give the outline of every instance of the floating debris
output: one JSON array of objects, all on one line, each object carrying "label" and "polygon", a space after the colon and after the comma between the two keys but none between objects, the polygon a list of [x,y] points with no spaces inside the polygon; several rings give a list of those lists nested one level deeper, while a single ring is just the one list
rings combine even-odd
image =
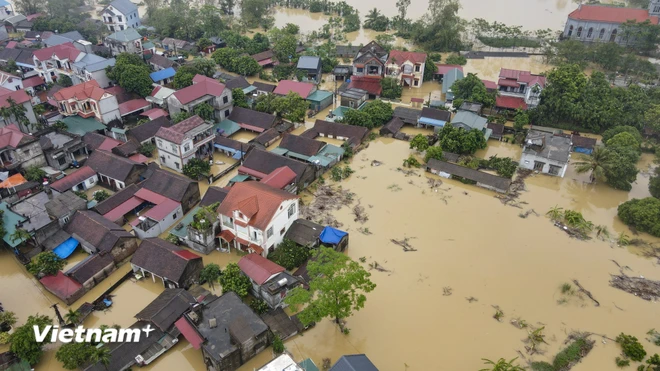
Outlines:
[{"label": "floating debris", "polygon": [[445,287],[443,287],[443,296],[451,296],[452,294],[453,289],[451,287],[447,286]]},{"label": "floating debris", "polygon": [[402,190],[402,188],[397,185],[399,184],[392,184],[386,188],[394,192],[397,192]]},{"label": "floating debris", "polygon": [[354,200],[354,193],[339,187],[334,187],[327,185],[319,185],[313,194],[314,198],[310,204],[301,206],[300,211],[301,218],[311,220],[323,225],[329,225],[336,228],[340,228],[343,224],[336,220],[336,218],[332,215],[332,211],[341,209],[344,206],[348,206],[352,204]]},{"label": "floating debris", "polygon": [[518,216],[521,218],[527,218],[530,214],[534,214],[535,216],[539,216],[539,214],[533,209],[529,209],[524,213],[520,213]]},{"label": "floating debris", "polygon": [[519,202],[517,201],[520,196],[521,192],[526,191],[525,179],[530,176],[533,172],[532,170],[524,169],[519,168],[517,172],[517,176],[512,182],[506,195],[501,195],[499,194],[494,197],[498,198],[505,205],[516,207],[522,209],[521,204],[528,204],[525,202]]},{"label": "floating debris", "polygon": [[595,306],[600,306],[600,304],[592,295],[589,290],[584,289],[584,288],[577,280],[573,280],[573,283],[578,287],[579,291],[591,299],[595,304]]},{"label": "floating debris", "polygon": [[370,270],[373,269],[378,270],[376,271],[390,273],[393,271],[387,269],[376,261],[369,263]]},{"label": "floating debris", "polygon": [[364,223],[368,220],[368,216],[366,212],[364,207],[360,205],[360,201],[358,201],[358,203],[354,206],[352,211],[354,216],[354,221],[357,222]]},{"label": "floating debris", "polygon": [[380,166],[384,164],[383,162],[377,160],[373,160],[371,163],[371,166],[374,167]]},{"label": "floating debris", "polygon": [[642,276],[638,277],[631,277],[623,274],[621,275],[611,275],[610,285],[614,287],[632,294],[648,301],[653,301],[660,298],[660,281],[655,281],[647,279]]},{"label": "floating debris", "polygon": [[361,233],[365,235],[370,235],[374,234],[368,229],[370,228],[364,228],[360,227],[359,226],[358,231]]},{"label": "floating debris", "polygon": [[464,298],[470,303],[475,302],[479,301],[477,300],[479,299],[472,296]]},{"label": "floating debris", "polygon": [[390,239],[391,242],[402,247],[404,252],[415,251],[417,251],[417,249],[413,248],[408,242],[410,238],[406,237],[402,240]]}]

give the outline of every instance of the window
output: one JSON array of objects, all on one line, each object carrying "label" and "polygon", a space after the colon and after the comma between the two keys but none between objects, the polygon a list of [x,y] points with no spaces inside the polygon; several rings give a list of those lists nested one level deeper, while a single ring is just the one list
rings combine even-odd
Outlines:
[{"label": "window", "polygon": [[618,31],[617,29],[614,29],[611,34],[610,38],[610,42],[614,42],[616,39],[616,38]]},{"label": "window", "polygon": [[552,165],[550,165],[549,172],[549,174],[555,175],[559,175],[561,168],[560,166]]},{"label": "window", "polygon": [[178,149],[176,145],[175,144],[171,144],[171,148],[173,151],[178,153],[177,149]]},{"label": "window", "polygon": [[268,238],[272,237],[274,230],[273,232],[273,228],[272,225],[269,229],[268,227],[267,234],[267,238]]},{"label": "window", "polygon": [[162,140],[158,139],[157,141],[158,147],[163,147],[163,143]]},{"label": "window", "polygon": [[177,218],[177,213],[174,213],[173,216],[173,220],[176,220]]},{"label": "window", "polygon": [[222,223],[225,227],[232,228],[233,228],[233,222],[232,218],[228,217],[224,215],[222,215]]},{"label": "window", "polygon": [[420,72],[421,67],[419,66],[421,65],[415,65],[415,72]]},{"label": "window", "polygon": [[419,80],[414,80],[413,85],[415,86],[419,86]]},{"label": "window", "polygon": [[349,101],[349,106],[350,108],[354,108],[355,104],[355,102],[353,101]]},{"label": "window", "polygon": [[118,16],[118,18],[117,16],[118,22],[122,22],[122,16]]},{"label": "window", "polygon": [[68,223],[70,219],[69,216],[64,216],[62,219],[62,220],[64,223]]},{"label": "window", "polygon": [[65,156],[60,156],[62,157],[58,158],[58,164],[61,166],[66,164],[67,163],[66,158]]},{"label": "window", "polygon": [[190,143],[187,143],[184,147],[184,152],[186,152],[190,151],[191,147],[190,148]]},{"label": "window", "polygon": [[122,25],[118,26],[120,27],[120,30],[124,30],[124,26]]},{"label": "window", "polygon": [[533,169],[538,171],[542,171],[545,164],[545,163],[537,161],[534,161],[534,167]]},{"label": "window", "polygon": [[224,104],[228,103],[228,96],[224,96],[223,99],[223,103],[226,103]]},{"label": "window", "polygon": [[293,205],[292,203],[288,209],[288,218],[291,218],[294,214],[296,210],[296,204],[294,203]]},{"label": "window", "polygon": [[21,90],[21,87],[18,85],[16,85],[15,88],[16,91]]},{"label": "window", "polygon": [[589,28],[587,36],[587,38],[591,38],[592,37],[593,29],[594,28]]},{"label": "window", "polygon": [[225,110],[224,112],[224,116],[225,118],[229,116],[230,114],[230,110]]},{"label": "window", "polygon": [[572,36],[573,31],[574,27],[572,25],[569,27],[568,34],[569,37]]},{"label": "window", "polygon": [[653,13],[659,13],[660,11],[660,6],[655,6],[653,10]]},{"label": "window", "polygon": [[599,35],[599,39],[603,39],[605,33],[605,29],[603,27],[600,31]]},{"label": "window", "polygon": [[577,30],[576,36],[579,37],[581,37],[582,31],[582,27],[579,27]]},{"label": "window", "polygon": [[357,72],[360,73],[361,73],[365,70],[362,68],[357,68]]},{"label": "window", "polygon": [[285,231],[285,228],[282,228],[280,231],[280,236],[284,235]]},{"label": "window", "polygon": [[176,169],[179,169],[180,168],[180,164],[177,162],[175,162]]}]

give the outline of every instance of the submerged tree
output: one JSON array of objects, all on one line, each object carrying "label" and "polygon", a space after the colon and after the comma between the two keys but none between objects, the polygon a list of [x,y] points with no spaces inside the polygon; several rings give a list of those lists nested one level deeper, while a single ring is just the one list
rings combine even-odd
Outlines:
[{"label": "submerged tree", "polygon": [[580,174],[583,173],[590,172],[590,181],[593,183],[597,181],[603,182],[607,180],[606,175],[606,170],[611,158],[611,154],[609,150],[602,146],[598,146],[594,148],[591,156],[587,157],[581,161],[574,162],[573,165],[575,166],[576,172]]}]

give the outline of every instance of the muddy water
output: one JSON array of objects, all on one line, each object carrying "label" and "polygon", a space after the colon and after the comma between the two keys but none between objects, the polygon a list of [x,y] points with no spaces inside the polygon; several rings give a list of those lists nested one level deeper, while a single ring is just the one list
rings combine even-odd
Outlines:
[{"label": "muddy water", "polygon": [[473,59],[468,59],[468,63],[464,67],[465,73],[475,73],[482,79],[489,80],[497,82],[499,74],[501,68],[517,69],[530,71],[536,74],[544,72],[552,68],[552,66],[544,63],[542,56],[531,56],[527,58],[495,58]]},{"label": "muddy water", "polygon": [[255,138],[258,134],[256,133],[243,130],[239,130],[239,131],[233,134],[230,138],[237,141],[244,143],[246,143]]}]

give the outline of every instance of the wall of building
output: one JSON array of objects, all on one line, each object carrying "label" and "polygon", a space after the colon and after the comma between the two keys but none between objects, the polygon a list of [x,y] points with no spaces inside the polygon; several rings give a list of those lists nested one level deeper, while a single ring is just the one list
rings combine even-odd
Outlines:
[{"label": "wall of building", "polygon": [[[282,241],[286,232],[294,221],[298,219],[299,209],[299,199],[294,199],[292,200],[287,200],[281,204],[282,209],[277,212],[264,232],[265,242],[261,245],[264,249],[263,257],[266,257],[268,253],[268,249],[271,247],[276,248]],[[288,210],[291,205],[295,205],[295,211],[291,217],[288,216]],[[272,227],[273,229],[273,234],[268,238],[268,230]]]},{"label": "wall of building", "polygon": [[156,145],[158,149],[159,155],[159,161],[161,166],[165,166],[176,171],[181,172],[184,164],[180,154],[180,149],[179,145],[160,138],[156,138]]},{"label": "wall of building", "polygon": [[550,169],[550,165],[553,165],[561,167],[558,175],[555,176],[563,177],[569,164],[545,158],[540,157],[533,154],[523,152],[520,160],[519,167],[527,169],[534,170],[534,165],[535,161],[546,163],[543,167],[539,172],[550,175],[555,175],[549,173]]},{"label": "wall of building", "polygon": [[[617,29],[617,35],[614,41],[620,44],[626,44],[622,39],[622,31],[620,28],[621,25],[617,23],[613,23],[592,21],[578,20],[568,18],[565,27],[563,35],[564,37],[587,42],[609,42],[613,31]],[[577,36],[578,27],[582,27],[582,32],[580,36]],[[602,40],[600,37],[600,32],[603,28],[605,30]],[[592,34],[589,38],[588,32],[589,28],[593,28]],[[573,26],[572,34],[569,37],[569,31],[571,26]]]},{"label": "wall of building", "polygon": [[80,191],[85,190],[91,188],[97,184],[98,182],[98,174],[97,176],[96,174],[82,182],[82,188],[77,185],[73,187],[72,188],[73,191]]},{"label": "wall of building", "polygon": [[183,212],[186,213],[192,209],[201,199],[199,185],[196,183],[191,183],[187,189],[181,201]]},{"label": "wall of building", "polygon": [[182,218],[184,214],[180,204],[177,208],[168,214],[162,219],[158,221],[158,223],[148,230],[144,231],[136,227],[133,228],[140,239],[150,238],[157,237],[170,227],[177,222]]},{"label": "wall of building", "polygon": [[117,100],[115,96],[111,96],[104,99],[98,101],[99,112],[101,116],[100,119],[101,122],[107,125],[111,121],[115,119],[120,119],[120,114]]},{"label": "wall of building", "polygon": [[124,237],[119,239],[111,251],[115,262],[119,262],[125,259],[133,254],[136,250],[138,246],[137,239],[133,237],[133,238]]},{"label": "wall of building", "polygon": [[185,241],[185,244],[192,249],[199,252],[204,254],[208,254],[215,249],[216,245],[216,239],[217,231],[219,234],[219,227],[220,222],[216,221],[211,228],[203,232],[198,231],[192,228],[188,227],[187,231],[188,233],[188,237]]},{"label": "wall of building", "polygon": [[14,159],[21,163],[21,167],[25,169],[31,166],[36,166],[41,167],[46,166],[46,161],[42,150],[38,140],[27,145],[21,147],[13,151],[14,155]]}]

